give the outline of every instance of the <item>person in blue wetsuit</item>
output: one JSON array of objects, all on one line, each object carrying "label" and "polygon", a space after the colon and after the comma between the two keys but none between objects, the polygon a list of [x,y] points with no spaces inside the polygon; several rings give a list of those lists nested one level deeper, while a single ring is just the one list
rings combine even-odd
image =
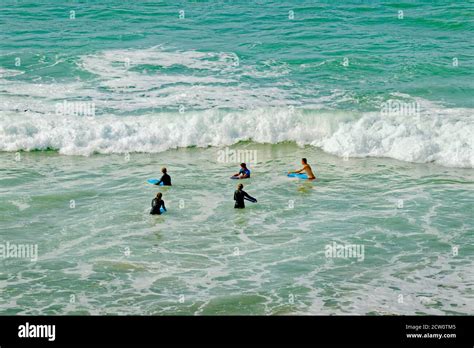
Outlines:
[{"label": "person in blue wetsuit", "polygon": [[247,167],[246,163],[242,163],[240,164],[241,168],[238,173],[234,174],[234,177],[237,178],[241,179],[250,178],[250,171]]},{"label": "person in blue wetsuit", "polygon": [[161,215],[161,213],[160,208],[162,207],[165,212],[166,210],[166,209],[164,201],[162,199],[162,193],[158,192],[156,196],[152,201],[151,204],[152,208],[151,209],[150,214],[155,215]]},{"label": "person in blue wetsuit", "polygon": [[162,182],[163,184],[163,186],[171,186],[171,177],[167,174],[167,170],[164,166],[162,169],[163,176],[162,174],[162,176],[158,182],[154,185],[160,185]]},{"label": "person in blue wetsuit", "polygon": [[235,203],[234,208],[238,208],[241,209],[245,208],[245,205],[244,200],[248,200],[254,203],[258,202],[257,201],[254,197],[252,197],[246,193],[243,189],[243,185],[238,183],[237,188],[237,189],[234,193],[234,197]]}]

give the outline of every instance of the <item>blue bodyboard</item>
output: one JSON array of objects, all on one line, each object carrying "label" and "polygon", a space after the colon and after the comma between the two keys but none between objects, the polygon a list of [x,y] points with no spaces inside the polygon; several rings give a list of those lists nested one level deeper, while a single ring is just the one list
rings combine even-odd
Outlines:
[{"label": "blue bodyboard", "polygon": [[286,176],[291,177],[293,177],[301,179],[308,179],[308,178],[307,174],[301,173],[291,173]]},{"label": "blue bodyboard", "polygon": [[[151,184],[155,185],[161,180],[157,179],[148,179],[147,182]],[[159,186],[164,186],[162,181]]]}]

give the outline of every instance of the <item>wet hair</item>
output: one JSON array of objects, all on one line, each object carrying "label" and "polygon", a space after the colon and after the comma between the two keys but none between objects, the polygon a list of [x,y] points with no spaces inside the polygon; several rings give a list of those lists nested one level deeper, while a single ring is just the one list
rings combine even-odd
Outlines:
[{"label": "wet hair", "polygon": [[306,158],[302,158],[303,163],[307,164],[307,159]]},{"label": "wet hair", "polygon": [[247,169],[246,163],[241,163],[240,166],[246,169]]},{"label": "wet hair", "polygon": [[162,196],[162,194],[163,193],[159,192],[156,194],[156,198],[160,200],[161,200]]},{"label": "wet hair", "polygon": [[168,170],[164,167],[161,169],[162,173],[166,173],[167,171]]},{"label": "wet hair", "polygon": [[237,186],[237,187],[239,190],[243,189],[244,185],[243,187],[243,184],[239,183]]}]

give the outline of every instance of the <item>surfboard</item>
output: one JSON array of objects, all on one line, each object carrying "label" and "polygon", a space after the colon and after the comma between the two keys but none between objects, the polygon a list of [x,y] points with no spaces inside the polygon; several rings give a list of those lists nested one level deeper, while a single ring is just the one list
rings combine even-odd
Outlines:
[{"label": "surfboard", "polygon": [[[156,185],[159,181],[159,179],[148,179],[147,182],[151,184]],[[162,181],[159,186],[164,186]]]},{"label": "surfboard", "polygon": [[301,179],[308,179],[308,178],[307,174],[301,173],[291,173],[286,176],[291,177],[293,177]]}]

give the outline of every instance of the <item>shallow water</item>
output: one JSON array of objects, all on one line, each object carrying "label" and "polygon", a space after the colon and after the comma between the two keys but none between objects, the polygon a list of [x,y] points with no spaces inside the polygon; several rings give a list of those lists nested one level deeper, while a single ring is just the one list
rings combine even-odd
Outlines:
[{"label": "shallow water", "polygon": [[[38,245],[38,260],[6,259],[2,261],[0,310],[2,314],[411,314],[472,314],[474,306],[473,289],[474,250],[473,179],[472,170],[443,168],[435,165],[405,163],[389,159],[341,159],[310,147],[300,148],[291,144],[269,145],[242,142],[234,148],[256,151],[258,163],[252,165],[252,178],[243,182],[248,193],[259,199],[257,204],[247,203],[246,210],[234,210],[232,198],[236,182],[227,178],[238,169],[238,163],[220,163],[219,148],[174,150],[158,154],[96,155],[91,157],[61,156],[55,153],[22,153],[18,162],[12,153],[0,155],[2,167],[7,168],[1,182],[2,239],[11,243],[33,243]],[[297,166],[302,155],[312,159],[318,181],[312,183],[286,177],[285,172]],[[356,258],[334,258],[325,256],[325,246],[334,243],[364,245],[364,254]],[[161,188],[145,183],[146,178],[156,177],[164,164],[173,178],[173,187]],[[161,216],[149,216],[150,199],[159,191],[163,192],[168,212]],[[459,247],[456,256],[453,247]]]}]

